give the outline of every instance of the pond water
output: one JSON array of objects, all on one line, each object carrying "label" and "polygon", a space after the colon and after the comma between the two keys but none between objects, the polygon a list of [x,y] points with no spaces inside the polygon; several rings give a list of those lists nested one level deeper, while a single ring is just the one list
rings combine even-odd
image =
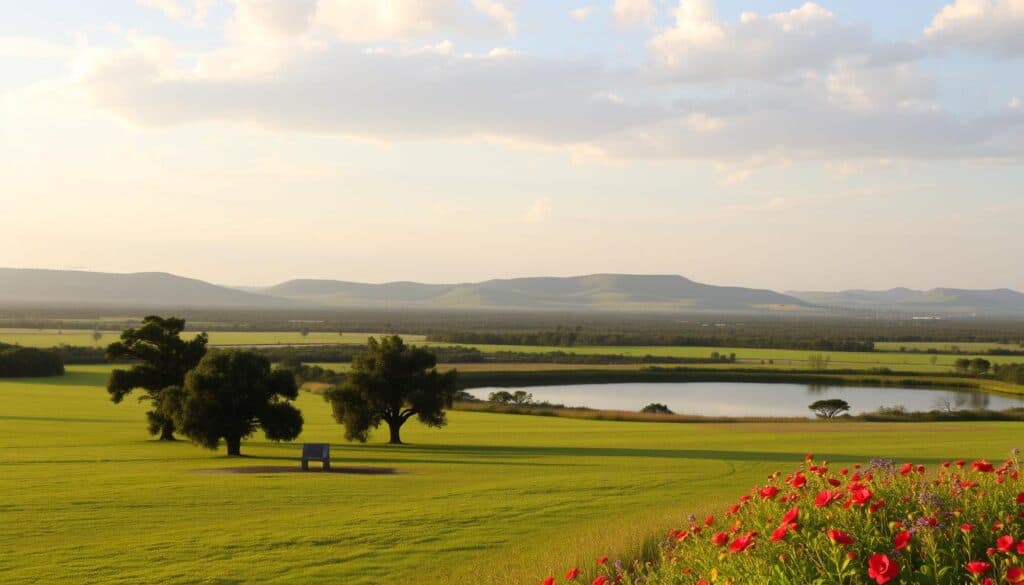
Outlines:
[{"label": "pond water", "polygon": [[532,394],[534,401],[606,410],[638,411],[650,403],[665,403],[674,413],[711,416],[786,417],[813,417],[807,406],[817,400],[837,398],[845,400],[851,405],[851,414],[874,411],[883,406],[890,407],[901,405],[911,412],[944,409],[947,405],[956,409],[984,409],[999,410],[1024,406],[1024,398],[990,394],[968,390],[928,389],[754,383],[689,382],[685,383],[629,383],[541,386],[518,388],[475,388],[468,391],[483,400],[492,392],[499,390],[514,391],[523,390]]}]

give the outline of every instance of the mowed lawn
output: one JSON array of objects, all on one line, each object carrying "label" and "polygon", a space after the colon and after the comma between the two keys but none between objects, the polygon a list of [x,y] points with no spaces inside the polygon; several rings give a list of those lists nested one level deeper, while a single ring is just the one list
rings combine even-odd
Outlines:
[{"label": "mowed lawn", "polygon": [[682,525],[687,514],[715,510],[775,469],[788,470],[809,451],[842,465],[881,456],[926,463],[957,457],[1001,458],[1024,441],[1024,429],[1017,423],[879,424],[853,423],[724,424],[625,423],[463,412],[451,412],[449,427],[437,431],[409,423],[403,434],[409,445],[389,447],[379,433],[366,445],[345,443],[321,398],[305,393],[298,402],[307,422],[301,441],[331,441],[336,466],[397,471],[393,474],[231,474],[211,472],[241,466],[298,466],[299,445],[266,443],[260,436],[242,446],[247,457],[233,459],[183,443],[165,444],[150,440],[144,431],[143,406],[132,399],[113,406],[103,390],[108,367],[71,366],[63,379],[0,380],[0,583],[304,583],[320,581],[350,585],[406,582],[532,584],[573,564],[590,565],[599,554],[615,555],[639,544],[644,536]]}]

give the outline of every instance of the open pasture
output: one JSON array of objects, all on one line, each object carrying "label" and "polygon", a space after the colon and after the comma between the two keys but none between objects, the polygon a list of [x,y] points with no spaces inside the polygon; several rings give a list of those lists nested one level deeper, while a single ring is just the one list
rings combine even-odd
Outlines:
[{"label": "open pasture", "polygon": [[[807,367],[809,357],[813,354],[819,354],[830,358],[830,367],[834,369],[854,369],[882,367],[905,371],[947,371],[954,366],[956,359],[982,357],[993,363],[1005,363],[1024,362],[1024,356],[950,355],[937,355],[921,353],[830,351],[697,346],[576,346],[572,347],[472,344],[464,344],[488,353],[502,351],[537,353],[560,351],[582,354],[609,354],[641,357],[645,356],[664,357],[707,358],[714,352],[726,355],[735,353],[738,362],[744,365],[760,365],[761,361],[772,362],[777,366]],[[452,344],[433,342],[415,342],[420,345],[435,346],[446,346]],[[932,356],[936,358],[935,364],[930,363]]]},{"label": "open pasture", "polygon": [[688,512],[702,512],[734,496],[734,486],[756,482],[774,469],[788,469],[808,451],[844,464],[885,456],[928,463],[955,457],[1001,457],[1024,438],[1017,423],[874,424],[862,423],[714,424],[627,423],[452,411],[448,428],[436,430],[409,423],[404,433],[408,446],[387,446],[379,433],[367,444],[347,444],[320,397],[304,393],[298,402],[307,423],[301,441],[331,441],[336,466],[395,473],[223,473],[227,468],[298,466],[299,445],[268,443],[260,435],[243,445],[244,458],[231,458],[181,442],[169,444],[152,441],[145,434],[142,403],[111,404],[102,388],[109,370],[106,366],[72,366],[63,378],[0,381],[0,471],[4,476],[0,516],[0,582],[181,583],[300,583],[323,580],[361,585],[427,579],[443,583],[535,583],[548,574],[576,562],[588,566],[597,555],[633,551],[644,537],[680,525]]}]

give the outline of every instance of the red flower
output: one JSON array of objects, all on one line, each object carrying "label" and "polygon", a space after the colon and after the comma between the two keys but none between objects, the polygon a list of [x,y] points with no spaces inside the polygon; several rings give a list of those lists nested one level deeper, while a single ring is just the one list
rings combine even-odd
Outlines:
[{"label": "red flower", "polygon": [[1016,551],[1017,555],[1024,555],[1024,540],[1017,542]]},{"label": "red flower", "polygon": [[760,494],[761,498],[766,499],[772,499],[778,494],[779,490],[776,486],[766,486],[760,490]]},{"label": "red flower", "polygon": [[712,515],[710,515],[705,518],[704,522],[705,526],[711,526],[711,525],[714,521],[715,517]]},{"label": "red flower", "polygon": [[972,462],[972,468],[976,471],[984,473],[991,472],[994,470],[994,466],[990,463],[983,459]]},{"label": "red flower", "polygon": [[713,544],[720,546],[725,545],[728,541],[728,536],[725,532],[720,532],[715,534],[712,539]]},{"label": "red flower", "polygon": [[1006,575],[1006,581],[1011,585],[1024,585],[1024,570],[1020,567],[1013,567],[1008,569]]},{"label": "red flower", "polygon": [[852,500],[855,503],[862,506],[872,499],[873,493],[865,486],[861,484],[856,484],[850,487],[850,492]]},{"label": "red flower", "polygon": [[1018,504],[1024,504],[1024,492],[1022,492],[1017,496],[1016,500]]},{"label": "red flower", "polygon": [[758,533],[751,531],[733,540],[729,548],[732,553],[738,553],[743,551],[753,544],[753,538]]},{"label": "red flower", "polygon": [[542,583],[542,585],[554,585],[555,579],[552,575],[551,577],[546,578]]},{"label": "red flower", "polygon": [[900,473],[903,475],[907,475],[911,473],[914,469],[914,464],[912,463],[905,463],[901,468]]},{"label": "red flower", "polygon": [[965,524],[961,524],[960,529],[962,532],[967,533],[971,532],[973,529],[973,525],[972,525],[968,523],[963,523]]},{"label": "red flower", "polygon": [[770,539],[773,543],[783,539],[789,530],[789,526],[787,524],[783,524],[774,530],[772,534]]},{"label": "red flower", "polygon": [[982,574],[990,570],[992,566],[990,563],[983,561],[973,561],[966,564],[966,567],[969,572],[973,574]]},{"label": "red flower", "polygon": [[807,478],[802,475],[797,475],[793,480],[792,485],[794,488],[799,489],[803,488],[807,483]]},{"label": "red flower", "polygon": [[1003,535],[997,539],[997,549],[1001,552],[1012,552],[1014,549],[1015,540],[1011,535]]},{"label": "red flower", "polygon": [[852,538],[844,532],[830,528],[827,533],[830,540],[835,544],[845,546],[852,545],[854,542]]},{"label": "red flower", "polygon": [[787,525],[796,522],[799,516],[799,508],[793,507],[784,515],[782,519],[782,523]]},{"label": "red flower", "polygon": [[903,531],[895,535],[894,540],[894,549],[897,551],[901,550],[907,547],[911,539],[911,534],[907,531]]},{"label": "red flower", "polygon": [[815,496],[815,507],[826,507],[832,502],[837,500],[842,496],[838,492],[834,492],[830,490],[824,490]]},{"label": "red flower", "polygon": [[580,572],[580,568],[574,568],[566,573],[565,579],[570,581],[574,579],[579,576]]},{"label": "red flower", "polygon": [[898,565],[887,556],[879,553],[874,555],[869,559],[868,566],[868,575],[879,585],[883,585],[895,578],[899,571]]},{"label": "red flower", "polygon": [[608,581],[607,577],[603,576],[598,576],[592,581],[592,585],[605,585]]}]

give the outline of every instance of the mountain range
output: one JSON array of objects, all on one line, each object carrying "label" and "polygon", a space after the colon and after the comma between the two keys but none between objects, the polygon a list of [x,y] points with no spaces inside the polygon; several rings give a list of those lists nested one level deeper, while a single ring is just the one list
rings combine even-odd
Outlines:
[{"label": "mountain range", "polygon": [[372,284],[336,280],[298,279],[267,287],[229,287],[161,272],[123,273],[0,268],[0,305],[107,306],[158,308],[384,308],[594,311],[715,312],[811,314],[840,311],[895,312],[926,315],[1024,315],[1024,294],[1009,289],[975,290],[940,288],[924,291],[899,288],[883,291],[850,290],[838,292],[801,291],[784,293],[763,289],[707,285],[676,275],[599,274],[571,277],[538,277],[489,280],[475,283],[427,284],[406,281]]}]

